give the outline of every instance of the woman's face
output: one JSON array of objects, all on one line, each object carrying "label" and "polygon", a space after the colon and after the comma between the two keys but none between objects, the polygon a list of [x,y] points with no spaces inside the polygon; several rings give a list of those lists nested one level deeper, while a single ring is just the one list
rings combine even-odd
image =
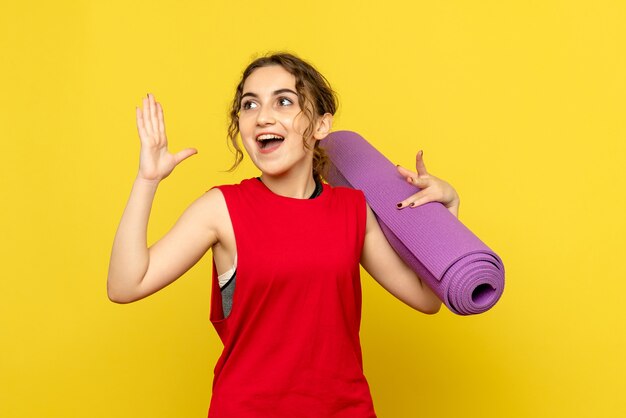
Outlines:
[{"label": "woman's face", "polygon": [[239,118],[239,129],[244,147],[255,165],[265,174],[273,176],[278,176],[291,171],[307,170],[310,174],[312,167],[312,144],[309,150],[304,147],[302,135],[308,125],[309,121],[301,112],[295,85],[295,77],[279,65],[257,68],[248,77],[244,83]]}]

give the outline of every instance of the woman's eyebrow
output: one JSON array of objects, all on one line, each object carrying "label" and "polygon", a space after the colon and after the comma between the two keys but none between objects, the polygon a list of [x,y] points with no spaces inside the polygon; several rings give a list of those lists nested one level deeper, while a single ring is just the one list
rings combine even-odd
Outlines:
[{"label": "woman's eyebrow", "polygon": [[[291,93],[297,96],[296,92],[290,89],[286,88],[282,89],[280,89],[273,92],[274,96],[286,93]],[[251,92],[247,92],[242,95],[242,99],[248,96],[250,96],[254,98],[258,98],[258,94]]]},{"label": "woman's eyebrow", "polygon": [[297,96],[297,93],[290,89],[284,88],[285,89],[281,89],[274,91],[273,95],[277,95],[285,93],[291,93]]}]

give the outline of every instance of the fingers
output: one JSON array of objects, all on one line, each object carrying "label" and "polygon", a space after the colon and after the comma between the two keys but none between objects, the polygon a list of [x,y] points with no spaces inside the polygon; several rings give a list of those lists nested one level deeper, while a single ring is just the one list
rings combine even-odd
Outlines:
[{"label": "fingers", "polygon": [[150,120],[153,134],[157,136],[159,131],[158,126],[157,106],[152,94],[148,94],[149,102],[149,106]]},{"label": "fingers", "polygon": [[167,142],[165,131],[165,127],[163,109],[160,103],[155,100],[154,95],[148,93],[146,97],[142,99],[142,108],[137,108],[137,124],[139,133],[141,137],[146,139],[150,137],[159,145]]},{"label": "fingers", "polygon": [[177,165],[184,160],[189,157],[197,153],[197,150],[193,148],[187,148],[175,154],[175,164]]},{"label": "fingers", "polygon": [[403,167],[399,165],[397,165],[398,172],[404,177],[407,178],[412,177],[416,177],[417,175],[416,173]]},{"label": "fingers", "polygon": [[454,214],[458,209],[459,201],[458,195],[454,189],[446,182],[433,176],[419,178],[415,179],[416,185],[421,190],[413,195],[397,204],[398,209],[402,209],[406,207],[414,208],[430,202],[438,202],[442,204]]},{"label": "fingers", "polygon": [[426,177],[422,178],[416,177],[409,177],[407,181],[422,190],[397,204],[397,209],[402,209],[406,207],[416,207],[432,201],[437,201],[437,193],[432,191],[430,187],[436,180],[431,177]]},{"label": "fingers", "polygon": [[398,172],[405,178],[407,182],[420,189],[417,193],[402,201],[396,204],[398,209],[402,209],[407,207],[414,208],[430,202],[440,202],[454,214],[458,213],[458,196],[455,190],[446,182],[428,173],[423,158],[423,152],[421,149],[416,156],[416,166],[417,174],[400,166],[397,166]]},{"label": "fingers", "polygon": [[421,150],[417,153],[416,158],[416,168],[418,176],[423,176],[428,175],[428,172],[425,166],[423,159],[423,150]]},{"label": "fingers", "polygon": [[426,168],[425,164],[423,160],[423,150],[420,150],[416,156],[416,169],[417,173],[416,173],[398,165],[397,167],[400,174],[408,179],[410,177],[425,177],[430,176]]},{"label": "fingers", "polygon": [[143,116],[142,111],[139,107],[136,107],[136,111],[137,127],[140,138],[145,138],[147,134],[144,124]]},{"label": "fingers", "polygon": [[158,128],[160,136],[164,139],[165,139],[165,129],[163,111],[161,104],[157,102],[157,108],[158,124]]},{"label": "fingers", "polygon": [[427,174],[422,177],[419,177],[415,174],[399,166],[398,168],[401,173],[408,173],[412,174],[406,177],[407,182],[420,189],[418,192],[397,204],[398,209],[402,209],[406,207],[410,207],[413,208],[434,201],[440,201],[442,198],[439,185],[439,179],[433,176]]},{"label": "fingers", "polygon": [[423,189],[428,187],[432,184],[433,178],[431,177],[408,177],[407,182],[411,184],[420,189]]},{"label": "fingers", "polygon": [[398,209],[402,209],[407,207],[412,208],[417,207],[422,205],[433,201],[437,201],[436,197],[426,189],[425,189],[396,204]]},{"label": "fingers", "polygon": [[419,188],[427,187],[430,183],[430,178],[433,176],[427,175],[428,176],[419,177],[416,173],[398,165],[397,167],[398,171],[405,179],[409,183]]},{"label": "fingers", "polygon": [[144,125],[145,130],[147,134],[151,136],[154,134],[152,128],[150,108],[150,104],[149,95],[147,95],[144,99],[143,97],[142,105],[143,103],[142,110],[142,114]]}]

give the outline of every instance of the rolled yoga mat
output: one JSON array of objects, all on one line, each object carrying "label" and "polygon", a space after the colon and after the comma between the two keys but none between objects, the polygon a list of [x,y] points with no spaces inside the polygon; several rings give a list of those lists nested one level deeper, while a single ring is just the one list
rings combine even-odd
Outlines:
[{"label": "rolled yoga mat", "polygon": [[416,187],[408,184],[403,176],[399,174],[395,165],[358,134],[348,131],[338,131],[328,135],[319,145],[327,151],[330,161],[326,179],[332,186],[343,186],[362,190],[369,205],[377,217],[380,226],[390,244],[400,256],[426,283],[452,312],[461,315],[470,315],[484,312],[493,307],[502,295],[504,287],[504,266],[499,256],[487,246],[440,203],[432,202],[413,208],[397,209],[396,204],[419,191]]}]

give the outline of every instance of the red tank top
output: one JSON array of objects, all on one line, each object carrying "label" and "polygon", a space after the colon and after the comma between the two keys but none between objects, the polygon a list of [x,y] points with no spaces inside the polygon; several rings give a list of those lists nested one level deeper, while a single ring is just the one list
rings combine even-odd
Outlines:
[{"label": "red tank top", "polygon": [[257,179],[247,179],[236,185],[218,186],[225,198],[235,235],[238,258],[235,288],[231,313],[225,319],[223,315],[220,291],[214,262],[210,319],[225,346],[214,370],[213,393],[209,410],[209,418],[283,417],[313,418],[370,418],[375,416],[371,395],[363,370],[359,333],[361,314],[361,291],[359,262],[365,234],[366,206],[363,192],[324,184],[322,193],[314,199],[297,199],[276,195]]}]

